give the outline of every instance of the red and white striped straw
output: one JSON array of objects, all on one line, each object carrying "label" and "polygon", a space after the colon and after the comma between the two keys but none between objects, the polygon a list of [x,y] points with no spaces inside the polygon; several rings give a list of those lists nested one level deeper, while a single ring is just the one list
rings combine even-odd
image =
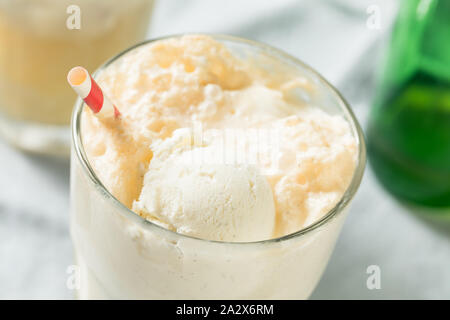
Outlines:
[{"label": "red and white striped straw", "polygon": [[103,118],[111,118],[120,116],[120,112],[108,98],[103,93],[100,87],[91,76],[85,68],[79,66],[71,69],[68,74],[67,79],[71,86],[90,108],[96,116]]}]

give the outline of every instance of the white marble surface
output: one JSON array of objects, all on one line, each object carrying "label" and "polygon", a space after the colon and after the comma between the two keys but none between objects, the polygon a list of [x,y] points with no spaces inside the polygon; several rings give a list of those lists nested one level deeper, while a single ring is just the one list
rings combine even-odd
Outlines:
[{"label": "white marble surface", "polygon": [[[382,30],[388,27],[393,15],[395,4],[390,0],[357,1],[343,0],[279,0],[231,0],[227,1],[193,0],[160,0],[156,7],[150,37],[185,32],[227,33],[262,41],[283,49],[313,66],[340,89],[353,106],[358,118],[364,125],[368,114],[378,49],[384,31],[367,28],[367,6],[379,4]],[[450,298],[450,225],[444,221],[429,221],[403,206],[381,189],[369,167],[327,269],[312,298],[318,299],[353,298],[357,299],[404,298],[410,299],[431,298]],[[19,152],[0,141],[0,298],[72,298],[73,294],[66,286],[66,268],[72,264],[72,250],[68,227],[69,193],[69,162],[32,156]],[[377,264],[381,270],[381,290],[368,290],[366,286],[366,267]],[[352,4],[343,8],[340,4]]]}]

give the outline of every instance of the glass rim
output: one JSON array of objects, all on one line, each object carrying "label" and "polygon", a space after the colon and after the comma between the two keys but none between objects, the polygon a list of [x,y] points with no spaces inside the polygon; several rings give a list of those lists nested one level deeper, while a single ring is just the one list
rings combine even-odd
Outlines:
[{"label": "glass rim", "polygon": [[93,79],[103,70],[126,54],[140,47],[154,42],[171,38],[181,37],[185,35],[208,35],[219,41],[228,41],[236,43],[246,44],[263,50],[269,53],[276,54],[277,57],[300,66],[314,75],[325,89],[330,91],[344,113],[346,121],[348,122],[358,145],[358,152],[357,163],[351,181],[338,202],[325,214],[319,219],[313,223],[297,231],[280,237],[256,241],[236,242],[202,239],[198,237],[183,234],[170,230],[143,218],[119,201],[103,184],[96,174],[87,157],[83,144],[81,134],[81,121],[84,102],[80,97],[77,97],[72,114],[71,129],[71,137],[76,156],[82,167],[85,174],[89,176],[90,182],[97,186],[96,190],[101,191],[102,195],[108,197],[113,203],[127,218],[134,219],[141,223],[146,228],[153,229],[155,228],[164,233],[183,238],[212,243],[242,246],[245,245],[276,243],[307,235],[325,225],[346,208],[354,197],[360,185],[364,173],[366,162],[366,148],[362,129],[348,103],[335,87],[328,82],[321,74],[305,63],[279,49],[263,43],[234,36],[220,34],[202,33],[184,33],[148,39],[133,46],[121,52],[108,60],[97,69],[92,75]]}]

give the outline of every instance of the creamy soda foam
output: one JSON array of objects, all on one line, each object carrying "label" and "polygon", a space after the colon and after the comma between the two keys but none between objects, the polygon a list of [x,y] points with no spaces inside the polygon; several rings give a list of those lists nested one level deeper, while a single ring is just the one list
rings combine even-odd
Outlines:
[{"label": "creamy soda foam", "polygon": [[264,70],[251,61],[244,61],[235,56],[222,44],[207,36],[188,35],[183,37],[163,40],[141,47],[112,64],[99,75],[98,82],[122,113],[122,121],[103,121],[98,119],[87,109],[84,114],[83,139],[89,159],[100,179],[113,195],[142,217],[179,233],[210,240],[229,241],[256,241],[279,237],[299,230],[319,219],[334,206],[342,196],[352,177],[357,158],[357,144],[347,121],[338,115],[331,115],[295,96],[295,88],[314,88],[304,77]]}]

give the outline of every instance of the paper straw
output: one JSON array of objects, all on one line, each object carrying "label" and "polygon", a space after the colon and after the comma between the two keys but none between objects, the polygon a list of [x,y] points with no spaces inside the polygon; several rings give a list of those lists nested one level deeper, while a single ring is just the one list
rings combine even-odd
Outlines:
[{"label": "paper straw", "polygon": [[90,108],[96,116],[103,118],[108,118],[119,117],[120,113],[110,100],[104,95],[100,87],[91,76],[85,68],[78,66],[70,70],[67,77],[68,82],[75,91],[84,101]]}]

